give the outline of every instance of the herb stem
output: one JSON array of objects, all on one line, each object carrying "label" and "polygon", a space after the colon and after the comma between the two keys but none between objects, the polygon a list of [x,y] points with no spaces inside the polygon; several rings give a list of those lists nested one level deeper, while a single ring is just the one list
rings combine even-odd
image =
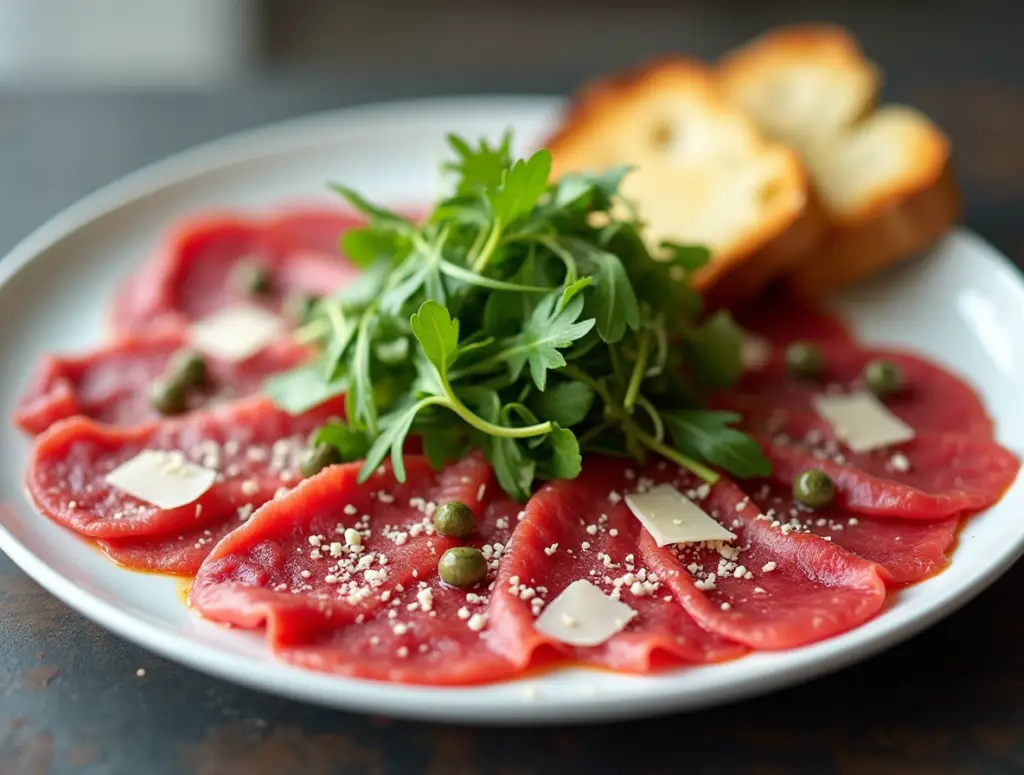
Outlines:
[{"label": "herb stem", "polygon": [[593,379],[584,371],[573,365],[568,365],[561,370],[564,374],[587,384],[597,392],[606,403],[606,409],[610,414],[621,422],[626,432],[634,437],[646,447],[687,469],[710,484],[716,483],[720,477],[718,473],[708,467],[668,446],[658,436],[663,437],[664,429],[659,417],[657,421],[652,417],[658,413],[645,397],[638,397],[637,403],[647,409],[656,425],[656,436],[652,436],[641,428],[620,408],[614,405],[604,385]]},{"label": "herb stem", "polygon": [[312,344],[331,332],[330,324],[325,319],[318,319],[297,329],[294,334],[294,340],[300,344]]},{"label": "herb stem", "polygon": [[499,243],[502,231],[502,227],[499,220],[495,220],[492,226],[490,233],[479,254],[474,259],[471,267],[473,272],[480,274],[484,271],[489,263]]},{"label": "herb stem", "polygon": [[653,451],[680,465],[710,484],[714,484],[720,479],[720,475],[715,471],[670,447],[661,442],[627,420],[623,422],[628,426],[632,426],[630,430],[639,441]]},{"label": "herb stem", "polygon": [[645,376],[651,345],[651,329],[644,329],[639,338],[639,347],[636,361],[633,368],[627,388],[623,403],[623,407],[627,413],[631,413],[639,395],[641,384]]},{"label": "herb stem", "polygon": [[554,425],[551,421],[527,426],[512,427],[498,425],[485,420],[474,413],[460,401],[454,392],[446,375],[438,373],[446,401],[438,403],[446,406],[467,423],[488,435],[505,438],[528,438],[548,434],[554,429]]},{"label": "herb stem", "polygon": [[488,435],[510,439],[527,438],[548,434],[554,429],[553,423],[549,421],[534,425],[515,427],[502,426],[491,423],[476,415],[457,399],[453,400],[453,396],[448,396],[449,400],[441,404],[448,407],[467,423]]},{"label": "herb stem", "polygon": [[659,443],[663,441],[665,433],[665,428],[659,412],[647,398],[641,395],[637,398],[637,405],[644,409],[650,418],[654,428],[653,432],[656,439]]}]

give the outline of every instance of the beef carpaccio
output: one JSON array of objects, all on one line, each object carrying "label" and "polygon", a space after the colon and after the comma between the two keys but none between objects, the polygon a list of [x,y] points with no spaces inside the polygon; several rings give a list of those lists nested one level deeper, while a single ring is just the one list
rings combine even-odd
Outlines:
[{"label": "beef carpaccio", "polygon": [[[770,477],[706,484],[668,460],[652,459],[641,467],[611,457],[586,456],[578,478],[543,484],[526,503],[509,500],[479,452],[436,471],[417,453],[405,456],[406,480],[399,482],[389,461],[360,485],[358,463],[328,465],[304,476],[299,462],[315,429],[346,411],[343,396],[293,416],[258,394],[264,378],[303,363],[310,353],[287,335],[297,325],[295,299],[329,296],[356,275],[337,251],[339,234],[360,221],[338,212],[293,210],[272,219],[213,214],[180,225],[143,268],[124,284],[113,306],[111,342],[81,356],[49,356],[39,365],[14,418],[35,439],[25,483],[41,514],[92,541],[123,567],[192,576],[190,606],[211,621],[265,632],[269,650],[288,663],[328,673],[417,684],[462,685],[507,679],[537,665],[584,664],[635,673],[735,659],[751,651],[795,648],[845,632],[876,616],[896,589],[939,573],[948,563],[961,521],[995,503],[1016,478],[1020,461],[995,441],[993,423],[970,385],[924,357],[861,347],[841,323],[820,312],[773,300],[738,315],[757,346],[737,387],[712,399],[713,408],[736,413],[772,462]],[[203,369],[180,393],[152,392],[194,345],[196,324],[243,301],[280,320],[281,328],[250,352],[205,353]],[[899,365],[905,381],[900,392],[880,400],[900,435],[882,449],[865,450],[821,410],[821,397],[856,394],[868,364],[879,359]],[[723,537],[672,543],[641,517],[636,497],[657,492],[678,492]],[[788,346],[814,341],[825,365],[815,380],[795,379],[786,363]],[[836,490],[828,503],[810,507],[796,496],[793,482],[807,471],[824,472]],[[435,529],[434,511],[448,502],[460,502],[473,517],[466,535],[446,538]],[[456,585],[439,573],[439,562],[464,548],[483,558],[472,581]]]}]

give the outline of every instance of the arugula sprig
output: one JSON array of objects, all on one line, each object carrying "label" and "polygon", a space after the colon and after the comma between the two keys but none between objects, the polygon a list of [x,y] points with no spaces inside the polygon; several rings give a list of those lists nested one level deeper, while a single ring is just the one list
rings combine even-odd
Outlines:
[{"label": "arugula sprig", "polygon": [[283,409],[297,414],[335,395],[345,394],[347,420],[322,427],[313,442],[332,444],[345,460],[364,460],[360,476],[363,481],[390,455],[398,480],[404,480],[403,454],[414,436],[433,465],[440,466],[475,448],[486,454],[504,491],[516,499],[528,498],[536,481],[577,477],[584,451],[597,451],[643,461],[651,453],[665,457],[713,483],[719,468],[739,477],[766,475],[770,466],[756,442],[735,428],[739,415],[702,409],[702,391],[727,387],[740,375],[740,331],[725,312],[704,317],[700,300],[686,279],[711,256],[703,247],[664,243],[655,259],[642,236],[642,223],[618,190],[628,168],[615,168],[599,174],[572,174],[550,183],[551,157],[546,149],[513,161],[509,134],[495,146],[449,137],[456,159],[443,167],[455,177],[452,195],[438,202],[431,215],[418,225],[340,185],[332,187],[366,218],[367,225],[342,236],[342,252],[366,270],[359,280],[319,304],[311,320],[297,335],[318,348],[318,361],[270,379],[265,390]]}]

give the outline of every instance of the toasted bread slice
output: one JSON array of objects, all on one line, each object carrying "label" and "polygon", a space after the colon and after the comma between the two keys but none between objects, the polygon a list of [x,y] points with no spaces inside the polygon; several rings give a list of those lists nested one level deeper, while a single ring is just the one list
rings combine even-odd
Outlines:
[{"label": "toasted bread slice", "polygon": [[624,163],[636,167],[624,180],[622,194],[635,203],[646,226],[646,237],[655,255],[662,240],[705,245],[712,251],[712,262],[694,275],[695,286],[732,298],[751,294],[785,269],[804,244],[816,241],[819,219],[808,217],[808,181],[797,154],[782,144],[766,140],[751,120],[721,97],[715,72],[700,63],[686,58],[661,59],[632,72],[617,75],[589,85],[573,101],[560,129],[549,140],[555,177],[574,171],[594,171]]},{"label": "toasted bread slice", "polygon": [[961,211],[958,192],[950,164],[950,144],[942,132],[917,110],[895,105],[874,109],[880,78],[879,69],[864,57],[855,39],[842,29],[825,25],[803,25],[772,31],[723,58],[720,70],[723,91],[768,134],[788,144],[801,155],[809,171],[816,196],[830,224],[822,242],[793,265],[789,283],[802,295],[818,297],[870,275],[931,245],[955,223]]},{"label": "toasted bread slice", "polygon": [[833,227],[807,260],[797,263],[789,279],[793,288],[803,296],[818,297],[873,274],[928,247],[944,235],[960,216],[960,195],[950,164],[950,142],[924,115],[909,107],[890,105],[877,110],[870,118],[806,149],[805,158]]},{"label": "toasted bread slice", "polygon": [[767,33],[725,56],[719,65],[723,88],[728,97],[751,117],[766,134],[799,150],[819,137],[832,135],[868,114],[874,107],[881,80],[879,69],[864,56],[857,41],[844,29],[830,25],[808,24],[781,28]]}]

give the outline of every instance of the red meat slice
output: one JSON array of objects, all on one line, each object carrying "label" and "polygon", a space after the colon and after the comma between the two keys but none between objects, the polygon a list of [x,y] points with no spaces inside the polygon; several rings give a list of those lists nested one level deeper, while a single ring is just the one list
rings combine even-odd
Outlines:
[{"label": "red meat slice", "polygon": [[[41,512],[58,523],[90,537],[105,538],[175,536],[228,522],[272,498],[282,488],[293,486],[298,478],[296,470],[309,433],[332,417],[342,415],[342,400],[333,400],[299,417],[289,416],[263,397],[255,397],[178,418],[120,429],[77,416],[56,424],[37,439],[30,457],[26,481],[28,492]],[[180,450],[187,459],[218,470],[221,474],[212,487],[195,502],[175,509],[162,509],[137,499],[107,484],[104,475],[145,449]]]},{"label": "red meat slice", "polygon": [[434,572],[405,585],[404,591],[393,593],[387,605],[379,608],[359,626],[330,629],[312,642],[292,645],[278,641],[276,653],[282,660],[308,668],[358,677],[417,684],[461,685],[494,681],[512,677],[517,671],[516,665],[490,646],[493,634],[487,629],[487,606],[500,557],[521,506],[513,501],[500,500],[487,504],[478,523],[477,533],[464,543],[482,548],[491,559],[488,578],[469,592],[445,585]]},{"label": "red meat slice", "polygon": [[[643,560],[637,543],[643,528],[624,504],[610,502],[609,493],[632,489],[622,461],[593,457],[586,460],[582,474],[575,480],[556,482],[541,489],[528,503],[523,517],[509,543],[492,596],[489,622],[493,645],[522,669],[535,659],[544,659],[553,652],[582,662],[641,674],[670,664],[715,662],[739,656],[746,650],[736,643],[704,631],[676,605],[662,575]],[[593,647],[572,647],[536,631],[533,624],[546,603],[557,597],[569,584],[580,579],[589,580],[607,594],[617,594],[638,613],[628,626],[603,644]],[[654,473],[660,481],[670,477],[667,473]]]},{"label": "red meat slice", "polygon": [[800,340],[819,342],[830,342],[853,345],[855,340],[847,327],[836,317],[802,302],[784,295],[781,291],[775,290],[760,297],[757,301],[745,305],[735,312],[737,322],[744,328],[781,346]]},{"label": "red meat slice", "polygon": [[837,485],[836,507],[857,514],[933,521],[984,509],[996,503],[1016,478],[1021,463],[1014,454],[994,442],[984,438],[960,434],[919,432],[912,441],[883,450],[853,454],[838,441],[829,424],[815,415],[804,412],[779,410],[749,396],[734,395],[718,403],[743,414],[743,426],[761,437],[765,451],[772,464],[772,478],[788,486],[804,470],[815,467],[830,475]]},{"label": "red meat slice", "polygon": [[[201,568],[189,594],[192,605],[210,619],[248,628],[266,626],[270,645],[282,659],[302,666],[348,675],[413,683],[450,684],[495,680],[510,675],[514,665],[491,650],[475,616],[483,619],[489,583],[487,579],[469,592],[441,585],[435,569],[441,553],[459,542],[433,534],[430,518],[435,504],[460,499],[482,516],[472,543],[486,546],[496,568],[502,537],[507,536],[518,507],[505,501],[483,506],[492,473],[481,457],[473,455],[437,474],[421,456],[406,457],[407,482],[397,483],[389,466],[384,466],[364,485],[356,484],[358,465],[334,466],[302,484],[286,497],[268,504],[247,524],[220,543]],[[346,529],[357,529],[363,538],[356,551],[344,545]]]},{"label": "red meat slice", "polygon": [[860,557],[878,563],[880,576],[890,585],[903,585],[917,582],[936,574],[947,566],[949,560],[947,553],[953,546],[960,519],[955,517],[931,522],[850,515],[833,506],[809,511],[797,506],[790,490],[772,481],[746,488],[761,511],[774,521],[817,534]]},{"label": "red meat slice", "polygon": [[[663,580],[686,611],[705,629],[759,650],[787,649],[816,642],[858,626],[877,614],[885,601],[885,587],[875,564],[849,553],[819,536],[784,525],[774,525],[742,491],[727,480],[720,480],[703,500],[701,506],[737,536],[735,542],[658,547],[648,532],[642,534],[640,552],[646,563]],[[699,495],[699,484],[686,474],[673,480],[676,487]]]},{"label": "red meat slice", "polygon": [[151,262],[125,283],[114,303],[113,328],[126,333],[154,327],[169,322],[180,324],[194,321],[232,303],[254,301],[238,293],[230,281],[232,269],[241,260],[252,260],[260,263],[270,273],[272,290],[261,302],[270,309],[280,312],[288,295],[298,293],[320,296],[332,293],[352,279],[359,271],[339,254],[338,239],[343,232],[363,223],[353,216],[332,210],[292,211],[272,220],[261,220],[228,214],[208,215],[183,223],[172,233]]},{"label": "red meat slice", "polygon": [[865,350],[841,344],[821,345],[825,366],[822,377],[812,381],[792,378],[787,374],[784,348],[774,348],[771,358],[763,367],[746,373],[737,388],[737,392],[755,395],[759,401],[780,409],[813,411],[812,399],[829,389],[847,392],[859,386],[860,376],[869,360],[880,358],[890,360],[900,367],[905,377],[905,387],[899,394],[884,399],[887,408],[917,430],[931,430],[962,433],[993,438],[993,424],[976,392],[958,376],[921,357],[889,350]]},{"label": "red meat slice", "polygon": [[97,540],[97,545],[109,559],[127,569],[191,577],[197,573],[204,560],[223,537],[252,517],[252,509],[243,506],[219,521],[210,522],[178,534],[133,538],[102,538]]},{"label": "red meat slice", "polygon": [[[177,326],[157,332],[129,335],[109,345],[80,356],[71,357],[47,356],[40,365],[33,381],[21,399],[15,417],[18,426],[32,434],[41,433],[56,421],[78,415],[115,425],[135,425],[162,417],[150,405],[148,394],[149,385],[163,374],[175,352],[187,345],[187,330]],[[296,366],[308,357],[309,351],[287,339],[270,346],[245,361],[235,363],[208,357],[209,387],[193,391],[190,397],[190,411],[258,392],[267,376]]]}]

